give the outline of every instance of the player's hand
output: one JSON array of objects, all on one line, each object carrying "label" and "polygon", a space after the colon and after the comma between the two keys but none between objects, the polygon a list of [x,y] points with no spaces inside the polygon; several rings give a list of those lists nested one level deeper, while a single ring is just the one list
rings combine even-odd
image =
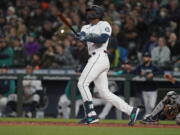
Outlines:
[{"label": "player's hand", "polygon": [[85,41],[86,39],[86,33],[84,32],[79,32],[78,35],[75,35],[75,39],[82,41]]},{"label": "player's hand", "polygon": [[129,64],[123,64],[122,67],[122,69],[126,71],[128,73],[130,73],[132,69],[132,66]]},{"label": "player's hand", "polygon": [[146,77],[148,78],[146,79],[150,79],[153,78],[154,75],[152,73],[148,73]]},{"label": "player's hand", "polygon": [[143,71],[141,71],[140,75],[143,76],[147,73]]},{"label": "player's hand", "polygon": [[175,83],[176,80],[175,79],[172,75],[167,73],[168,74],[164,74],[164,78],[172,83]]}]

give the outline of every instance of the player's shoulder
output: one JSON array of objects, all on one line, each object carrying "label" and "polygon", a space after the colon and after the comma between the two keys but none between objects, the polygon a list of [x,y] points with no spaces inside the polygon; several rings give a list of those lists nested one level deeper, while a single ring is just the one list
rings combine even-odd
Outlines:
[{"label": "player's shoulder", "polygon": [[90,24],[85,24],[87,25],[83,25],[82,28],[86,28],[90,27]]},{"label": "player's shoulder", "polygon": [[86,31],[86,29],[90,27],[90,24],[86,24],[88,25],[83,25],[81,29],[81,31],[84,30],[82,31]]},{"label": "player's shoulder", "polygon": [[112,29],[110,25],[107,21],[100,21],[99,24],[100,22],[99,26],[103,32],[108,33],[110,34],[112,31]]},{"label": "player's shoulder", "polygon": [[106,26],[110,26],[109,22],[105,21],[100,21],[99,23],[102,25]]}]

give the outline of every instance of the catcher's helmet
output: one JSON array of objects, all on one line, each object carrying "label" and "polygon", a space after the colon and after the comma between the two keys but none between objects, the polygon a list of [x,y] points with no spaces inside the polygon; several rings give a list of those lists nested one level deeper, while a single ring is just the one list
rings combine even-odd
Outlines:
[{"label": "catcher's helmet", "polygon": [[167,94],[167,96],[171,97],[172,99],[176,99],[178,96],[176,92],[174,91],[169,91]]},{"label": "catcher's helmet", "polygon": [[[96,5],[92,5],[86,9],[87,15],[87,19],[100,19],[101,20],[103,18],[104,14],[104,8],[100,6]],[[95,11],[95,13],[88,13],[88,11]]]}]

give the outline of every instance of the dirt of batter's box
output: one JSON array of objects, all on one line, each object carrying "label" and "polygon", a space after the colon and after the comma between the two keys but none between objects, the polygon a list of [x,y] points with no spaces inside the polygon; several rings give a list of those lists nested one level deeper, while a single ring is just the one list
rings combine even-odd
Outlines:
[{"label": "dirt of batter's box", "polygon": [[[104,123],[88,124],[81,124],[70,122],[13,122],[8,121],[4,122],[0,122],[0,126],[4,126],[2,125],[9,126],[31,126],[29,125],[34,126],[45,126],[43,125],[50,126],[81,126],[96,127],[132,127],[130,126],[126,125],[128,124],[112,123]],[[136,125],[132,126],[134,128],[180,128],[180,125],[172,124],[166,124],[152,125],[134,124]]]}]

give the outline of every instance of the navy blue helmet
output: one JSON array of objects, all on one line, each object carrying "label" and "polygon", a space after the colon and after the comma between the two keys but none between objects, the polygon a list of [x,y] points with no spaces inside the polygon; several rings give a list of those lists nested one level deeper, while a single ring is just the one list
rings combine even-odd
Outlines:
[{"label": "navy blue helmet", "polygon": [[[88,20],[91,19],[98,19],[102,20],[102,19],[104,15],[104,8],[100,6],[96,5],[93,5],[89,6],[86,10],[87,14],[87,18]],[[96,11],[93,13],[88,11]]]}]

